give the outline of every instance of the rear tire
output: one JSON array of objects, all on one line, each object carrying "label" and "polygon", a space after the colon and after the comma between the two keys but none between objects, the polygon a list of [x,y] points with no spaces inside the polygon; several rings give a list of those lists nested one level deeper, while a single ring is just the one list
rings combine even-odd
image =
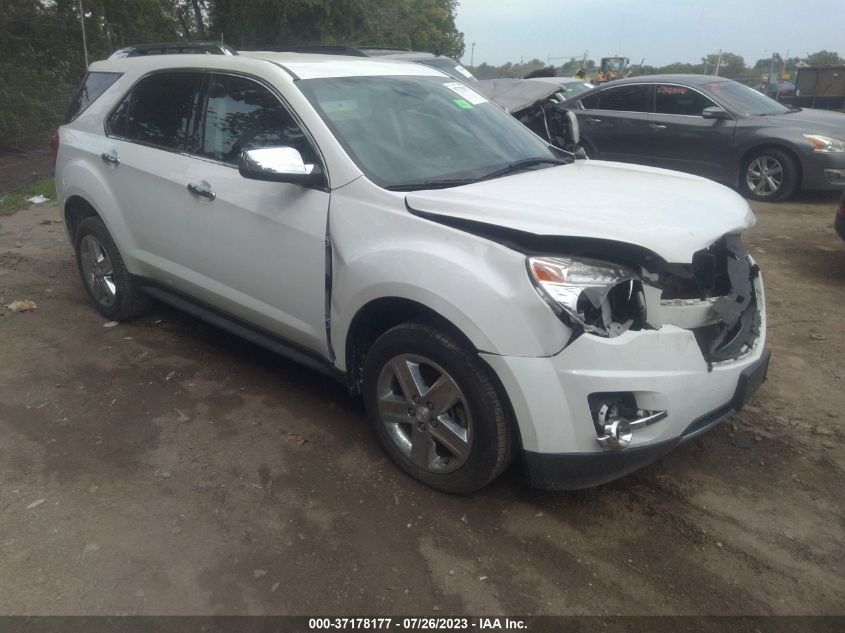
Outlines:
[{"label": "rear tire", "polygon": [[74,242],[78,269],[84,285],[100,314],[113,321],[122,321],[137,317],[148,311],[154,300],[142,290],[137,280],[129,273],[114,241],[103,222],[97,217],[88,217],[81,221],[77,228]]},{"label": "rear tire", "polygon": [[775,148],[764,148],[753,152],[744,162],[740,176],[740,190],[745,197],[753,200],[765,202],[776,202],[784,200],[793,195],[798,188],[799,180],[799,171],[797,163],[793,157],[785,151]]},{"label": "rear tire", "polygon": [[496,387],[490,370],[473,350],[454,335],[425,324],[409,322],[396,326],[377,339],[367,355],[363,373],[363,390],[366,408],[376,437],[390,458],[409,475],[431,487],[448,493],[465,494],[478,490],[500,475],[514,458],[516,437],[505,402]]}]

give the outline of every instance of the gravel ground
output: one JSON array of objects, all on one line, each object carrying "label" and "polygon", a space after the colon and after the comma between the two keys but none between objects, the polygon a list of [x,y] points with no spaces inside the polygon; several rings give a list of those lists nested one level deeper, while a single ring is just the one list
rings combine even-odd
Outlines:
[{"label": "gravel ground", "polygon": [[806,196],[790,203],[756,206],[759,221],[746,240],[764,272],[769,309],[769,344],[774,351],[769,380],[744,412],[649,468],[613,484],[577,493],[548,493],[527,488],[517,468],[475,496],[455,497],[433,492],[409,480],[387,461],[368,432],[362,406],[338,384],[165,307],[137,321],[106,329],[82,290],[56,206],[47,205],[0,219],[0,305],[27,298],[38,303],[35,312],[0,313],[0,614],[451,614],[845,614],[845,491],[843,484],[845,246],[832,231],[834,196]]}]

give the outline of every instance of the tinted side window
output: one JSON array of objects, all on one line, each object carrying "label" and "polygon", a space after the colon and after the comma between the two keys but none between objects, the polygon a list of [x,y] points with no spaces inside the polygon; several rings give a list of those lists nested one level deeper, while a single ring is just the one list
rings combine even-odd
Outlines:
[{"label": "tinted side window", "polygon": [[65,123],[71,122],[83,112],[113,84],[121,75],[121,73],[99,72],[89,72],[85,77],[79,90],[70,103],[65,118]]},{"label": "tinted side window", "polygon": [[703,109],[715,105],[715,104],[700,93],[687,87],[672,85],[657,85],[655,89],[655,112],[665,114],[686,115],[701,116]]},{"label": "tinted side window", "polygon": [[299,126],[278,98],[260,84],[246,78],[215,74],[211,79],[203,128],[202,144],[200,154],[224,162],[235,163],[243,151],[256,148],[289,146],[299,150],[306,162],[314,162],[314,152]]},{"label": "tinted side window", "polygon": [[[181,72],[156,74],[142,80],[133,88],[125,117],[124,136],[132,140],[172,149],[184,149],[202,77],[202,73]],[[116,130],[120,123],[122,103],[115,111],[112,118],[119,117],[114,121]]]},{"label": "tinted side window", "polygon": [[599,105],[599,97],[601,93],[596,93],[582,99],[580,102],[583,108],[588,109],[598,109]]},{"label": "tinted side window", "polygon": [[598,109],[634,112],[650,112],[650,98],[651,86],[647,85],[624,85],[603,90],[598,93]]}]

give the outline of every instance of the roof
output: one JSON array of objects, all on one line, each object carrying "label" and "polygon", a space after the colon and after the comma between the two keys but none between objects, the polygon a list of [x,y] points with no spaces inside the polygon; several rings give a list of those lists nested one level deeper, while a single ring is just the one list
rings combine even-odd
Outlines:
[{"label": "roof", "polygon": [[661,75],[649,75],[632,77],[615,80],[601,84],[599,87],[606,87],[612,85],[619,85],[631,83],[639,83],[674,82],[696,86],[717,82],[728,82],[733,80],[727,78],[712,75],[692,74],[663,74]]},{"label": "roof", "polygon": [[397,75],[441,76],[445,74],[431,67],[403,61],[383,58],[366,58],[351,56],[295,53],[285,53],[254,51],[248,52],[242,51],[239,56],[257,58],[275,63],[284,67],[301,79],[306,79],[326,77]]},{"label": "roof", "polygon": [[272,63],[283,68],[299,79],[306,79],[327,77],[368,76],[448,76],[437,69],[414,63],[389,59],[313,54],[252,51],[242,51],[236,56],[222,55],[184,54],[113,58],[92,63],[91,69],[97,71],[113,71],[126,72],[131,69],[154,70],[164,68],[184,68],[188,67],[233,69],[247,68],[263,61]]}]

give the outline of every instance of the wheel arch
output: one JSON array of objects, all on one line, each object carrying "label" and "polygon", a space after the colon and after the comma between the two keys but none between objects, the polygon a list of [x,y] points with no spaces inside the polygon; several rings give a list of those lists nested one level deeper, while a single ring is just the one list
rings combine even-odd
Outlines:
[{"label": "wheel arch", "polygon": [[385,296],[371,300],[359,308],[350,322],[345,338],[344,353],[347,381],[350,391],[354,394],[360,394],[364,363],[368,351],[377,338],[393,327],[407,321],[419,321],[443,328],[456,337],[473,350],[477,349],[468,336],[451,321],[433,309],[415,300],[397,296]]},{"label": "wheel arch", "polygon": [[79,195],[70,195],[65,202],[63,210],[64,221],[69,237],[72,242],[75,240],[76,231],[80,223],[85,219],[89,217],[96,217],[102,220],[102,217],[90,201]]}]

